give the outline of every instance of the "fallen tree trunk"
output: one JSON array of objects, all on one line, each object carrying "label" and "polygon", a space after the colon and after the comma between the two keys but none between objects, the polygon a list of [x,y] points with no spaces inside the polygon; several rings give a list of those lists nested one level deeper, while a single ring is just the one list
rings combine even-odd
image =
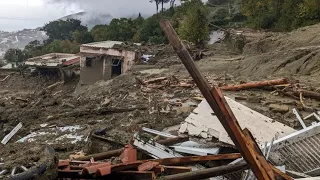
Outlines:
[{"label": "fallen tree trunk", "polygon": [[302,94],[303,97],[307,97],[314,98],[320,100],[320,93],[319,93],[312,91],[305,90],[299,89],[300,90],[293,91],[293,93],[294,95],[299,97],[301,92]]},{"label": "fallen tree trunk", "polygon": [[260,88],[266,86],[275,85],[279,85],[286,84],[288,83],[288,79],[284,78],[285,79],[268,80],[267,81],[253,82],[238,85],[226,86],[220,87],[220,89],[227,91],[235,91],[249,89],[256,88]]}]

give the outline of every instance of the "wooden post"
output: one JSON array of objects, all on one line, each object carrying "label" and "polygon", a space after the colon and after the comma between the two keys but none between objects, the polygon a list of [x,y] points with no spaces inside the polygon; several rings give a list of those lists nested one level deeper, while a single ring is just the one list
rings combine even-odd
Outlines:
[{"label": "wooden post", "polygon": [[268,169],[265,169],[263,165],[264,164],[268,163],[264,158],[260,159],[256,153],[248,143],[233,113],[221,92],[218,88],[214,87],[211,89],[208,83],[205,79],[201,74],[189,53],[179,38],[177,34],[173,28],[168,20],[161,20],[160,25],[171,44],[181,60],[192,77],[203,95],[212,109],[213,110],[230,137],[246,161],[250,166],[256,177],[260,180],[264,180],[275,179],[275,177],[268,173]]}]

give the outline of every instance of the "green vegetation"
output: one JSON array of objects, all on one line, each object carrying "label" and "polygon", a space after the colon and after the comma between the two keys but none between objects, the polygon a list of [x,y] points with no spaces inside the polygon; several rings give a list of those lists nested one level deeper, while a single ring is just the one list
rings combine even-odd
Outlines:
[{"label": "green vegetation", "polygon": [[318,0],[288,0],[284,1],[274,0],[243,0],[242,5],[241,11],[244,15],[248,17],[248,23],[256,28],[273,29],[283,31],[288,31],[300,27],[313,24],[320,21],[320,4]]},{"label": "green vegetation", "polygon": [[25,58],[25,54],[21,51],[23,50],[17,49],[10,49],[5,53],[4,57],[7,61],[16,65],[19,65]]},{"label": "green vegetation", "polygon": [[208,14],[208,10],[206,6],[204,6],[200,0],[194,0],[186,2],[188,7],[195,7],[193,8],[187,8],[187,14],[186,14],[182,23],[179,27],[178,31],[181,37],[184,39],[194,43],[197,45],[203,45],[205,40],[207,40],[207,39],[209,35],[208,20],[207,21]]}]

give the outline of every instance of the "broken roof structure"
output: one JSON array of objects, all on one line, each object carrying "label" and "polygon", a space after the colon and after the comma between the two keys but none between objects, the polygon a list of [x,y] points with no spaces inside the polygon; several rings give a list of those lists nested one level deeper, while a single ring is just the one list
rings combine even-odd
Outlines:
[{"label": "broken roof structure", "polygon": [[59,66],[67,66],[76,64],[80,62],[80,56],[74,54],[56,53],[51,53],[49,54],[48,54],[32,58],[28,59],[25,63],[26,66],[43,67],[57,68]]},{"label": "broken roof structure", "polygon": [[80,56],[74,54],[56,53],[50,53],[52,54],[48,54],[28,59],[24,64],[25,66],[35,68],[40,75],[50,76],[55,77],[59,77],[64,81],[66,81],[72,78],[73,74],[75,74],[77,68],[75,67],[79,66],[80,60]]},{"label": "broken roof structure", "polygon": [[135,61],[139,60],[140,56],[140,52],[137,50],[128,49],[124,48],[117,48],[114,46],[120,46],[125,43],[118,41],[104,41],[100,42],[85,44],[81,45],[80,49],[81,57],[81,67],[80,84],[91,84],[101,80],[108,80],[113,77],[117,76],[126,72],[131,68]]}]

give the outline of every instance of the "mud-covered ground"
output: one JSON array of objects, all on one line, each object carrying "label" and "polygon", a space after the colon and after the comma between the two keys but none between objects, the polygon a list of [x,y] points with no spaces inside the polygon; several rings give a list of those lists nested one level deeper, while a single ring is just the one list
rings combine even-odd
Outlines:
[{"label": "mud-covered ground", "polygon": [[[134,132],[141,127],[146,127],[159,130],[175,125],[179,125],[200,102],[197,97],[201,97],[199,90],[195,87],[173,87],[172,84],[176,84],[180,81],[192,83],[191,78],[179,60],[171,51],[166,56],[162,50],[161,58],[150,64],[143,64],[137,65],[129,72],[106,82],[101,81],[89,86],[77,86],[77,79],[59,86],[50,91],[42,91],[49,85],[54,84],[58,80],[46,79],[35,77],[24,77],[17,73],[11,74],[9,78],[0,84],[0,140],[20,122],[24,125],[7,145],[0,144],[0,148],[5,149],[0,155],[4,158],[8,155],[14,154],[21,150],[26,151],[22,148],[16,148],[32,143],[34,147],[50,144],[63,159],[68,158],[70,154],[82,151],[86,153],[95,153],[117,148],[129,142]],[[203,52],[205,56],[202,60],[195,62],[210,84],[219,86],[235,84],[251,81],[256,81],[281,78],[288,78],[292,81],[299,81],[299,85],[304,89],[320,92],[320,81],[319,76],[320,66],[317,57],[318,50],[305,47],[302,42],[299,46],[291,47],[295,40],[292,36],[297,35],[293,33],[289,35],[275,36],[269,35],[253,41],[247,44],[243,54],[233,52],[222,42],[209,47]],[[320,110],[320,101],[304,97],[304,108],[300,101],[265,89],[257,89],[234,92],[223,92],[228,96],[261,113],[278,121],[297,129],[302,129],[292,112],[292,108],[297,108],[303,117]],[[161,82],[158,87],[148,87],[139,83],[136,79],[147,80],[158,77],[168,77],[165,81]],[[96,130],[105,130],[109,143],[92,140],[90,135]],[[273,41],[272,47],[266,48],[265,42]],[[0,80],[7,76],[9,72],[1,72]],[[315,119],[307,120],[307,124],[311,124]],[[312,27],[313,31],[320,29]],[[317,45],[312,42],[312,47]],[[280,108],[275,110],[275,106]]]}]

